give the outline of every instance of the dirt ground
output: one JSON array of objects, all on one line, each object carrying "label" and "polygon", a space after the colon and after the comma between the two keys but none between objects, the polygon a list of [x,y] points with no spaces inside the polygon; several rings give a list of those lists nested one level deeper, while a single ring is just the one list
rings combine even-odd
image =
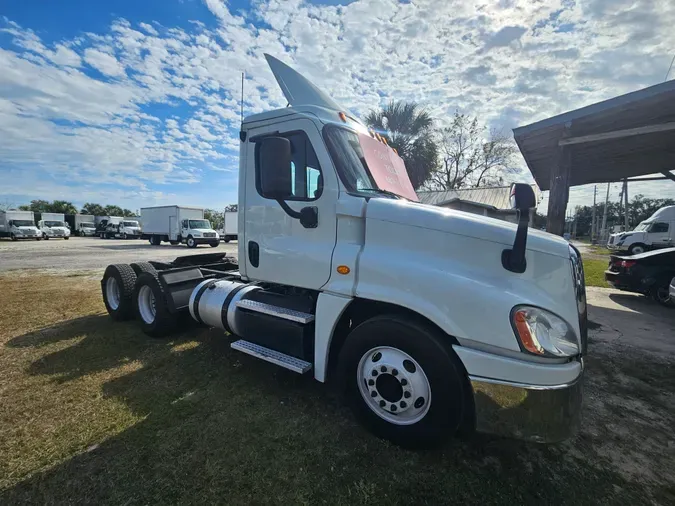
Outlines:
[{"label": "dirt ground", "polygon": [[183,245],[172,246],[167,243],[157,246],[152,246],[146,240],[127,240],[72,237],[68,240],[59,239],[32,241],[25,240],[13,242],[5,239],[0,240],[0,272],[19,269],[80,270],[103,269],[110,264],[152,260],[170,260],[178,256],[216,252],[225,252],[230,255],[237,255],[237,242],[227,243],[222,242],[218,248],[213,248],[208,245],[201,245],[194,249],[190,249]]},{"label": "dirt ground", "polygon": [[[222,332],[192,327],[165,341],[146,338],[133,322],[115,323],[105,314],[100,298],[100,268],[40,276],[30,269],[0,274],[0,353],[0,504],[202,504],[206,503],[335,504],[618,504],[675,505],[675,311],[662,307],[647,298],[610,289],[588,288],[589,346],[585,359],[584,400],[581,429],[575,437],[556,445],[539,445],[481,435],[465,440],[453,439],[431,452],[408,452],[375,438],[359,427],[328,387],[233,351]],[[152,248],[138,243],[122,254],[150,259],[167,250],[169,259],[187,248]],[[105,244],[92,250],[109,256],[101,264],[112,261]]]}]

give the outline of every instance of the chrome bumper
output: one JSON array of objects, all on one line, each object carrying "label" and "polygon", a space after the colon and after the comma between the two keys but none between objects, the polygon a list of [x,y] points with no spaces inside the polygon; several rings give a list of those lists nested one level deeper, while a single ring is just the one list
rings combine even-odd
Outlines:
[{"label": "chrome bumper", "polygon": [[558,442],[568,438],[576,432],[579,426],[582,398],[583,368],[582,373],[571,383],[549,386],[540,386],[521,384],[470,376],[476,411],[476,430],[535,442],[546,443]]}]

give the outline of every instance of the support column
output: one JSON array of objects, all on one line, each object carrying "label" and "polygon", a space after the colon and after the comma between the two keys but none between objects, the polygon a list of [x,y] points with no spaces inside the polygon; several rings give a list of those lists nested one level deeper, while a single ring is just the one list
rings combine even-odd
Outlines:
[{"label": "support column", "polygon": [[[552,166],[547,217],[547,231],[554,234],[562,236],[564,232],[565,222],[565,214],[569,196],[569,184],[571,169],[571,155],[570,146],[563,145],[558,147],[558,155],[554,168]],[[569,124],[565,127],[561,140],[568,138],[570,134]]]}]

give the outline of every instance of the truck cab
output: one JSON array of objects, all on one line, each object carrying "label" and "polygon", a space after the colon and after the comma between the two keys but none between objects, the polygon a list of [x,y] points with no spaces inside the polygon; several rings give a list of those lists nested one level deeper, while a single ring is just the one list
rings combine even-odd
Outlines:
[{"label": "truck cab", "polygon": [[7,237],[14,241],[21,239],[29,239],[42,240],[42,234],[35,224],[34,219],[34,213],[31,211],[6,210],[8,211],[0,211],[0,237]]},{"label": "truck cab", "polygon": [[631,255],[639,254],[649,250],[672,247],[675,243],[675,206],[666,206],[655,212],[651,217],[637,225],[632,231],[613,234],[609,237],[607,247],[614,251],[623,251],[627,252]]},{"label": "truck cab", "polygon": [[138,220],[129,218],[123,218],[117,225],[113,225],[113,231],[114,237],[125,239],[140,239],[142,232],[140,224]]},{"label": "truck cab", "polygon": [[579,252],[562,238],[527,228],[529,211],[536,203],[529,185],[513,185],[512,204],[519,212],[519,225],[453,210],[420,204],[407,175],[404,162],[384,140],[294,70],[266,54],[270,66],[289,103],[289,107],[247,117],[241,127],[238,221],[238,262],[211,254],[177,258],[173,263],[153,262],[151,275],[143,265],[109,266],[101,282],[104,301],[113,319],[136,318],[148,335],[164,335],[174,329],[179,312],[189,310],[194,322],[222,329],[235,338],[231,348],[302,374],[311,373],[318,382],[335,381],[359,420],[377,435],[404,446],[429,446],[463,429],[505,434],[539,442],[559,441],[573,433],[579,422],[587,327],[584,276]]},{"label": "truck cab", "polygon": [[71,231],[65,221],[65,215],[61,213],[42,213],[40,221],[38,222],[38,226],[44,239],[47,240],[54,238],[62,238],[66,240],[70,238]]},{"label": "truck cab", "polygon": [[182,219],[180,222],[180,234],[181,242],[185,242],[188,247],[195,247],[200,244],[218,244],[220,240],[219,234],[212,227],[209,221],[205,219]]}]

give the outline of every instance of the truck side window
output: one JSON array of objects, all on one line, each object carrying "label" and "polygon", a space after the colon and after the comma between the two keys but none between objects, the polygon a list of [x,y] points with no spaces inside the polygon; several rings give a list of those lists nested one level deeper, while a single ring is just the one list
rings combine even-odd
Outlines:
[{"label": "truck side window", "polygon": [[188,220],[182,220],[181,224],[182,228],[187,229],[188,227]]},{"label": "truck side window", "polygon": [[650,228],[649,232],[652,233],[667,233],[669,229],[669,224],[667,223],[654,223]]},{"label": "truck side window", "polygon": [[[291,192],[294,197],[287,200],[302,201],[309,201],[317,199],[321,195],[323,187],[323,179],[318,159],[309,139],[304,131],[281,134],[280,135],[290,140],[291,144],[291,165],[289,169],[291,172]],[[256,169],[256,185],[260,194],[259,179],[259,154],[258,145],[256,145],[255,155]]]}]

